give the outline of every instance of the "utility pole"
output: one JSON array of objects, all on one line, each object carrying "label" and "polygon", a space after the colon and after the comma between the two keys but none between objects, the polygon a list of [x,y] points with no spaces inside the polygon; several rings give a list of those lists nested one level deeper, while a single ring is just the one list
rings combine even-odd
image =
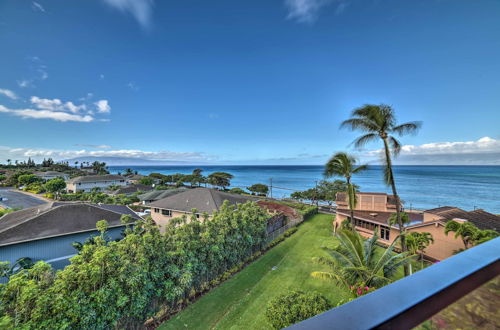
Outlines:
[{"label": "utility pole", "polygon": [[271,200],[273,197],[272,186],[273,188],[272,183],[272,178],[270,178],[270,196]]}]

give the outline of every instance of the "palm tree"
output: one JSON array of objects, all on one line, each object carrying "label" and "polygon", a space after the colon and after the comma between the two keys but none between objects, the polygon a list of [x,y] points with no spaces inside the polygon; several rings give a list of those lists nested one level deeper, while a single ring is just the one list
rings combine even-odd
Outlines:
[{"label": "palm tree", "polygon": [[[434,241],[432,234],[428,232],[411,232],[406,236],[408,249],[410,253],[415,254],[420,253],[421,265],[421,269],[423,269],[425,249]],[[410,266],[411,268],[411,263]]]},{"label": "palm tree", "polygon": [[[498,232],[494,230],[481,230],[472,223],[468,221],[462,222],[458,222],[453,220],[446,223],[445,228],[445,233],[447,236],[450,231],[455,233],[454,237],[456,238],[461,237],[465,249],[485,242],[499,236]],[[461,249],[455,252],[463,251]]]},{"label": "palm tree", "polygon": [[367,240],[365,240],[355,231],[345,230],[341,230],[335,234],[340,244],[334,249],[329,251],[332,258],[313,258],[319,263],[330,267],[332,271],[319,271],[311,273],[312,277],[332,280],[347,287],[360,283],[369,287],[373,287],[377,288],[388,284],[394,280],[394,276],[398,268],[406,265],[415,257],[407,252],[397,254],[393,253],[394,246],[397,239],[380,255],[377,251],[377,247],[376,243],[378,238],[377,233]]},{"label": "palm tree", "polygon": [[[380,105],[365,105],[353,111],[350,119],[344,121],[340,126],[354,130],[358,130],[366,133],[354,141],[356,148],[361,148],[368,143],[379,138],[383,141],[384,149],[384,182],[392,188],[392,192],[396,201],[396,216],[400,232],[404,232],[404,225],[401,220],[401,202],[397,193],[396,185],[393,172],[391,154],[396,157],[401,150],[401,143],[391,134],[396,134],[402,136],[411,133],[415,133],[422,124],[419,122],[410,122],[397,125],[395,115],[393,109],[387,105],[382,104]],[[407,251],[405,237],[401,236],[401,246],[403,252]],[[405,266],[405,276],[408,276],[408,270]]]},{"label": "palm tree", "polygon": [[354,210],[356,207],[357,202],[356,193],[354,186],[351,182],[351,179],[353,175],[367,169],[367,165],[361,165],[356,167],[357,160],[352,156],[344,152],[338,152],[329,160],[325,166],[324,176],[328,178],[334,176],[345,177],[347,184],[347,189],[346,194],[348,199],[350,214],[350,220],[353,229],[355,225],[354,220]]}]

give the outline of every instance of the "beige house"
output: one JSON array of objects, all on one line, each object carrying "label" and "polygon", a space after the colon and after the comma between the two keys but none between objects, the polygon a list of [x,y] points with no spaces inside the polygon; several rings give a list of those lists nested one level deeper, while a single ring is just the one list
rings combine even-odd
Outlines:
[{"label": "beige house", "polygon": [[106,190],[110,186],[124,186],[127,184],[125,178],[121,176],[108,174],[109,175],[94,175],[82,176],[67,180],[66,183],[66,190],[68,193],[85,192],[91,192],[93,188],[98,188],[102,191]]},{"label": "beige house", "polygon": [[[446,206],[419,212],[407,212],[411,223],[406,227],[408,232],[428,232],[432,234],[434,241],[425,251],[427,257],[437,260],[442,260],[451,256],[456,249],[464,248],[461,239],[455,239],[453,234],[445,235],[444,230],[446,223],[451,220],[458,221],[470,221],[480,229],[487,229],[500,230],[500,217],[482,210],[468,212],[455,207]],[[355,229],[363,236],[371,237],[376,231],[379,237],[379,242],[386,245],[391,244],[400,233],[398,227],[389,225],[389,217],[395,213],[395,207],[394,196],[380,193],[357,193],[358,204],[354,212]],[[350,217],[350,213],[347,202],[345,193],[338,193],[336,217],[334,221],[334,227],[339,228],[342,222]]]},{"label": "beige house", "polygon": [[65,179],[63,180],[67,180],[69,179],[69,175],[66,173],[54,171],[47,171],[45,172],[34,172],[35,175],[43,179],[44,180],[49,180],[60,177],[61,178]]},{"label": "beige house", "polygon": [[194,188],[167,197],[146,205],[151,208],[151,217],[158,225],[163,226],[169,222],[173,218],[185,215],[191,215],[193,208],[197,210],[196,216],[200,218],[202,214],[206,212],[210,216],[219,209],[223,202],[227,200],[231,204],[237,204],[244,203],[250,200],[254,200],[253,198],[219,191],[214,189],[202,188]]}]

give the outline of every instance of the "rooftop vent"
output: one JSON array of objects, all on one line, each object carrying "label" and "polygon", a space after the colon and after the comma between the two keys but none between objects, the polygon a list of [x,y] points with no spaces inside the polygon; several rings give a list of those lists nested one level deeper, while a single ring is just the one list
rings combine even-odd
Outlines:
[{"label": "rooftop vent", "polygon": [[379,214],[377,213],[370,213],[369,215],[373,217],[375,217]]}]

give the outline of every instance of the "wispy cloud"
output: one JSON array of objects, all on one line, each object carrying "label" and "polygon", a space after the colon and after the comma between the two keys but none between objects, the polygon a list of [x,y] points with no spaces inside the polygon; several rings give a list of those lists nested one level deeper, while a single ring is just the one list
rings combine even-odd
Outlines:
[{"label": "wispy cloud", "polygon": [[148,151],[132,149],[108,150],[89,150],[85,149],[77,150],[46,149],[42,148],[13,148],[6,146],[0,146],[0,159],[22,159],[30,157],[38,160],[47,157],[51,157],[56,160],[60,160],[79,157],[120,157],[134,159],[161,160],[164,161],[204,161],[210,158],[208,155],[198,152],[177,152],[165,150],[159,151]]},{"label": "wispy cloud", "polygon": [[298,22],[303,23],[313,23],[317,20],[319,13],[322,8],[333,4],[337,4],[335,12],[338,15],[344,11],[348,4],[347,0],[285,0],[285,5],[288,10],[288,19],[292,19]]},{"label": "wispy cloud", "polygon": [[47,71],[47,67],[41,59],[37,56],[27,56],[29,74],[30,78],[24,78],[17,81],[18,86],[22,88],[32,87],[36,87],[34,82],[38,81],[40,82],[48,79],[49,75]]},{"label": "wispy cloud", "polygon": [[0,94],[5,96],[13,100],[15,100],[19,97],[12,91],[7,89],[0,89]]},{"label": "wispy cloud", "polygon": [[21,79],[23,80],[18,80],[17,83],[19,87],[23,88],[32,87],[33,85],[33,81],[31,80],[25,79]]},{"label": "wispy cloud", "polygon": [[133,82],[129,82],[127,85],[128,88],[134,91],[138,91],[139,89],[139,87]]},{"label": "wispy cloud", "polygon": [[35,11],[37,11],[45,13],[46,11],[42,5],[40,3],[33,1],[32,4],[32,9]]},{"label": "wispy cloud", "polygon": [[139,23],[142,27],[147,28],[151,25],[152,8],[155,2],[152,0],[102,0],[111,7],[126,13],[130,13]]}]

